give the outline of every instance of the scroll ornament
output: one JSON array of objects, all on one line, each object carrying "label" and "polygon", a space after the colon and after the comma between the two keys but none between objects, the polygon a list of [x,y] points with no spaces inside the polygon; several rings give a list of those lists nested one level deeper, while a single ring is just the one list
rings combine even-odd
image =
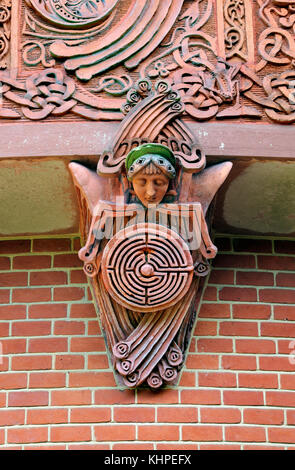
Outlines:
[{"label": "scroll ornament", "polygon": [[96,172],[74,162],[70,163],[70,169],[77,191],[81,217],[81,236],[85,243],[79,254],[90,282],[100,313],[100,319],[119,385],[132,388],[145,384],[153,389],[176,383],[183,365],[195,316],[199,280],[209,272],[209,260],[215,257],[217,250],[210,239],[206,218],[208,207],[214,196],[230,171],[232,163],[226,162],[205,169],[206,159],[190,130],[180,117],[184,109],[178,93],[164,80],[159,81],[153,91],[150,81],[144,78],[129,92],[128,101],[124,107],[125,115],[111,149],[100,156]]}]

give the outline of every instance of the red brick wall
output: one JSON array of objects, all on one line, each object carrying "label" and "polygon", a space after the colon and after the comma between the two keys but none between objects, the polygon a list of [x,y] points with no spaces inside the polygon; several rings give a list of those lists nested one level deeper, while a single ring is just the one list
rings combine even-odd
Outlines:
[{"label": "red brick wall", "polygon": [[210,449],[295,448],[295,289],[295,241],[263,239],[219,238],[215,241],[220,250],[204,291],[189,353],[179,386],[170,388],[157,393],[142,389],[138,391],[119,391],[115,384],[106,353],[104,342],[81,265],[77,257],[78,240],[68,238],[0,241],[0,371],[0,448],[17,449],[29,448],[72,449],[90,448],[105,449]]}]

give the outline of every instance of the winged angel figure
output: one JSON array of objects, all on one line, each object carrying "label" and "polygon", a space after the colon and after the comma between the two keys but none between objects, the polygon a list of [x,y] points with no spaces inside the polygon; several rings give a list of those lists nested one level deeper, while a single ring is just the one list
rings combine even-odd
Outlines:
[{"label": "winged angel figure", "polygon": [[129,94],[125,117],[116,136],[111,150],[100,156],[96,172],[74,162],[70,163],[70,168],[77,191],[81,214],[81,233],[84,244],[78,255],[84,262],[84,269],[90,280],[99,309],[101,322],[119,384],[132,388],[145,383],[154,390],[166,384],[175,384],[184,361],[195,315],[195,306],[199,280],[208,273],[210,259],[216,255],[217,249],[210,239],[206,219],[208,208],[218,189],[225,180],[233,165],[228,161],[205,169],[206,159],[188,126],[179,118],[184,109],[178,93],[165,81],[158,82],[153,90],[150,82],[143,78]]}]

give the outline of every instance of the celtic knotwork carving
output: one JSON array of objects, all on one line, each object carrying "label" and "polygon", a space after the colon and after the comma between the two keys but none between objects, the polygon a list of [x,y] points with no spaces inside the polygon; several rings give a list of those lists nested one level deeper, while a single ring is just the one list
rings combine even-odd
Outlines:
[{"label": "celtic knotwork carving", "polygon": [[141,224],[121,230],[106,246],[101,263],[102,275],[106,286],[111,295],[120,303],[126,307],[143,312],[153,311],[157,309],[163,309],[174,304],[185,295],[190,286],[193,273],[193,262],[188,248],[176,232],[151,224]]},{"label": "celtic knotwork carving", "polygon": [[226,0],[224,6],[224,17],[226,22],[229,26],[225,29],[224,36],[225,45],[226,53],[226,58],[228,59],[236,55],[245,60],[246,58],[245,54],[243,53],[243,49],[245,37],[245,5],[244,0]]},{"label": "celtic knotwork carving", "polygon": [[[37,72],[27,78],[25,84],[18,80],[12,79],[6,74],[0,74],[0,80],[4,85],[2,92],[2,96],[13,103],[21,106],[21,111],[26,118],[33,120],[40,120],[50,116],[60,116],[70,112],[88,119],[96,120],[107,119],[115,120],[121,115],[116,112],[104,112],[110,107],[110,101],[107,99],[99,98],[79,88],[71,77],[68,77],[62,69],[54,68],[49,68],[39,73]],[[4,117],[16,118],[20,117],[19,112],[14,112]],[[121,99],[117,104],[119,112],[122,103]]]},{"label": "celtic knotwork carving", "polygon": [[0,3],[0,69],[4,69],[7,68],[7,64],[6,57],[9,50],[9,42],[11,33],[10,30],[11,8],[11,0],[1,0]]},{"label": "celtic knotwork carving", "polygon": [[57,115],[63,115],[77,104],[77,103],[72,97],[75,91],[75,84],[72,79],[64,75],[61,70],[50,69],[43,72],[35,74],[28,78],[26,82],[27,93],[24,98],[28,100],[29,106],[22,108],[23,114],[30,119],[42,119],[50,114]]},{"label": "celtic knotwork carving", "polygon": [[295,71],[287,71],[282,73],[269,75],[263,79],[263,83],[264,89],[268,96],[268,98],[271,102],[265,110],[266,114],[274,121],[282,123],[290,123],[295,122]]},{"label": "celtic knotwork carving", "polygon": [[294,62],[295,57],[294,22],[295,24],[294,5],[293,1],[286,0],[282,1],[278,0],[265,0],[267,1],[258,0],[259,6],[260,6],[259,13],[260,17],[267,27],[261,34],[258,41],[258,50],[262,58],[261,62],[256,66],[256,70],[261,70],[268,62],[277,65],[288,65]]}]

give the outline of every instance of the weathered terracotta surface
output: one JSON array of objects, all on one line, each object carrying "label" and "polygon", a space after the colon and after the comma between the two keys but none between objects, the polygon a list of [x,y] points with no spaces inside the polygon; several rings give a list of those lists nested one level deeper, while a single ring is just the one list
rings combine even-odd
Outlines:
[{"label": "weathered terracotta surface", "polygon": [[154,82],[160,78],[167,78],[180,93],[187,114],[192,121],[225,120],[292,124],[295,120],[294,86],[295,78],[293,63],[295,56],[294,5],[292,0],[193,0],[189,2],[182,0],[109,0],[104,2],[52,0],[0,0],[0,76],[3,104],[0,108],[0,119],[40,120],[57,118],[121,121],[124,113],[122,106],[127,95],[133,101],[130,91],[138,79],[147,77]]},{"label": "weathered terracotta surface", "polygon": [[[70,168],[77,191],[81,214],[81,230],[85,243],[78,256],[84,261],[84,270],[89,277],[98,306],[114,368],[122,384],[130,388],[145,384],[152,388],[158,388],[166,384],[175,383],[184,360],[194,318],[199,279],[209,272],[209,260],[215,257],[217,250],[210,238],[205,217],[212,199],[230,171],[232,165],[229,161],[204,170],[206,159],[189,128],[181,119],[183,108],[179,94],[164,81],[158,82],[154,91],[148,80],[141,80],[133,91],[134,102],[126,108],[128,112],[119,129],[110,149],[98,159],[97,174],[77,163],[71,163]],[[142,187],[135,185],[136,178],[140,178]],[[145,187],[148,194],[144,198]]]}]

